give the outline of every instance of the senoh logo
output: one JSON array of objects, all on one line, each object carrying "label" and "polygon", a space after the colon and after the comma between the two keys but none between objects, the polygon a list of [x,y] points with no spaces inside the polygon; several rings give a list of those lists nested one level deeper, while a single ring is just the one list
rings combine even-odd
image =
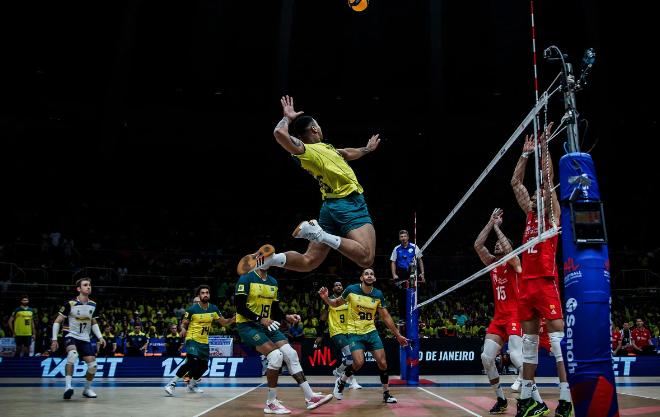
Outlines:
[{"label": "senoh logo", "polygon": [[574,313],[578,307],[578,301],[574,298],[569,298],[565,304],[567,314],[566,317],[566,332],[567,364],[568,372],[572,374],[576,372],[575,371],[577,365],[574,361],[574,354],[573,350],[574,346],[573,332],[573,328],[576,323],[576,318]]}]

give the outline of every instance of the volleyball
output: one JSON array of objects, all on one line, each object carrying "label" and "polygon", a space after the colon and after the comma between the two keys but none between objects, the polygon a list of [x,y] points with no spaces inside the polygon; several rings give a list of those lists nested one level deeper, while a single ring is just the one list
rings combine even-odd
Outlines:
[{"label": "volleyball", "polygon": [[348,4],[351,9],[357,12],[361,12],[365,10],[368,6],[369,3],[368,0],[348,0]]}]

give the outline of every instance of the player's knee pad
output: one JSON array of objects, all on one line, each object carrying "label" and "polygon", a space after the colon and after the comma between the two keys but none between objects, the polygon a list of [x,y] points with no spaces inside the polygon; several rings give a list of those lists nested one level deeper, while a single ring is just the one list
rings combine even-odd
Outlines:
[{"label": "player's knee pad", "polygon": [[292,376],[293,375],[297,374],[303,371],[301,366],[297,352],[288,344],[286,344],[279,348],[283,355],[283,358],[286,362],[290,372]]},{"label": "player's knee pad", "polygon": [[539,336],[534,334],[524,334],[522,340],[523,350],[522,348],[523,360],[524,363],[538,364],[538,352]]},{"label": "player's knee pad", "polygon": [[88,366],[87,373],[94,376],[97,370],[97,362],[95,361],[91,361],[93,362],[90,362],[86,365]]},{"label": "player's knee pad", "polygon": [[281,349],[274,349],[274,350],[270,352],[267,356],[268,364],[268,369],[277,370],[278,370],[282,367],[283,359],[283,353],[279,350]]},{"label": "player's knee pad", "polygon": [[501,349],[500,345],[496,342],[490,339],[485,339],[483,350],[481,357],[483,365],[489,380],[499,378],[499,374],[495,362],[495,358]]},{"label": "player's knee pad", "polygon": [[552,353],[554,356],[557,362],[563,361],[563,357],[561,347],[561,342],[564,337],[564,332],[562,331],[560,332],[550,332],[548,335],[550,340]]},{"label": "player's knee pad", "polygon": [[78,362],[78,360],[79,356],[77,351],[75,350],[69,350],[67,354],[67,364],[73,365],[75,366]]},{"label": "player's knee pad", "polygon": [[512,364],[519,370],[522,366],[523,361],[522,350],[522,338],[519,336],[511,335],[508,341],[509,353]]}]

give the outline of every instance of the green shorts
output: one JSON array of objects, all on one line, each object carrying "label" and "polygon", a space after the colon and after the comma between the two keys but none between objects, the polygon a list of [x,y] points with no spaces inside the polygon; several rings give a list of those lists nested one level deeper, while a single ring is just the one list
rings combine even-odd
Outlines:
[{"label": "green shorts", "polygon": [[384,348],[383,344],[376,330],[370,332],[365,334],[349,334],[348,338],[350,342],[350,348],[351,352],[358,350],[370,351],[372,352]]},{"label": "green shorts", "polygon": [[343,198],[329,199],[325,199],[321,208],[318,221],[323,230],[331,234],[342,236],[346,236],[350,231],[358,228],[366,224],[373,224],[363,194],[353,193],[348,196]]},{"label": "green shorts", "polygon": [[237,326],[238,332],[242,342],[251,347],[256,347],[261,345],[270,341],[274,343],[284,340],[289,340],[280,330],[270,331],[260,324],[254,323],[238,323]]},{"label": "green shorts", "polygon": [[202,360],[208,360],[210,355],[209,352],[209,344],[205,344],[201,343],[191,340],[186,340],[185,345],[186,355],[193,355],[198,358]]},{"label": "green shorts", "polygon": [[350,345],[350,343],[348,338],[348,334],[339,333],[331,337],[332,342],[334,343],[337,348],[342,349],[346,346]]}]

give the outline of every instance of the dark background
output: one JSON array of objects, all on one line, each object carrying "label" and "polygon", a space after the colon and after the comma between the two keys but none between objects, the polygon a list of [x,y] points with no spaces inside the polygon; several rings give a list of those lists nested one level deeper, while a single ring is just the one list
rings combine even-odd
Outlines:
[{"label": "dark background", "polygon": [[[361,147],[374,132],[384,137],[379,151],[352,164],[364,188],[379,238],[378,255],[389,255],[400,228],[412,229],[413,212],[418,215],[418,243],[424,243],[486,166],[534,104],[529,2],[517,1],[372,1],[365,13],[352,12],[343,0],[213,1],[135,1],[5,2],[0,6],[0,27],[3,46],[0,103],[0,144],[2,188],[0,243],[39,242],[39,234],[56,230],[74,237],[77,247],[87,247],[98,234],[108,236],[106,248],[161,248],[176,245],[192,251],[218,247],[238,256],[253,250],[267,239],[279,248],[305,248],[305,244],[288,237],[298,221],[317,216],[321,198],[316,183],[276,144],[271,131],[281,117],[280,95],[294,95],[297,109],[317,117],[327,141],[338,147]],[[651,44],[655,15],[630,5],[581,0],[535,1],[540,87],[544,90],[559,72],[559,66],[542,61],[542,51],[551,44],[559,46],[578,70],[584,49],[594,47],[598,56],[587,90],[577,93],[582,149],[592,153],[599,176],[613,252],[651,253],[659,247],[654,200],[657,184],[655,143],[658,139],[657,70],[650,62],[657,47]],[[517,143],[427,251],[427,255],[469,254],[475,237],[496,205],[505,209],[505,231],[519,243],[524,215],[516,206],[509,182],[522,142]],[[555,161],[563,154],[564,135],[550,144]],[[552,121],[561,118],[561,103],[557,98],[548,115]]]}]

